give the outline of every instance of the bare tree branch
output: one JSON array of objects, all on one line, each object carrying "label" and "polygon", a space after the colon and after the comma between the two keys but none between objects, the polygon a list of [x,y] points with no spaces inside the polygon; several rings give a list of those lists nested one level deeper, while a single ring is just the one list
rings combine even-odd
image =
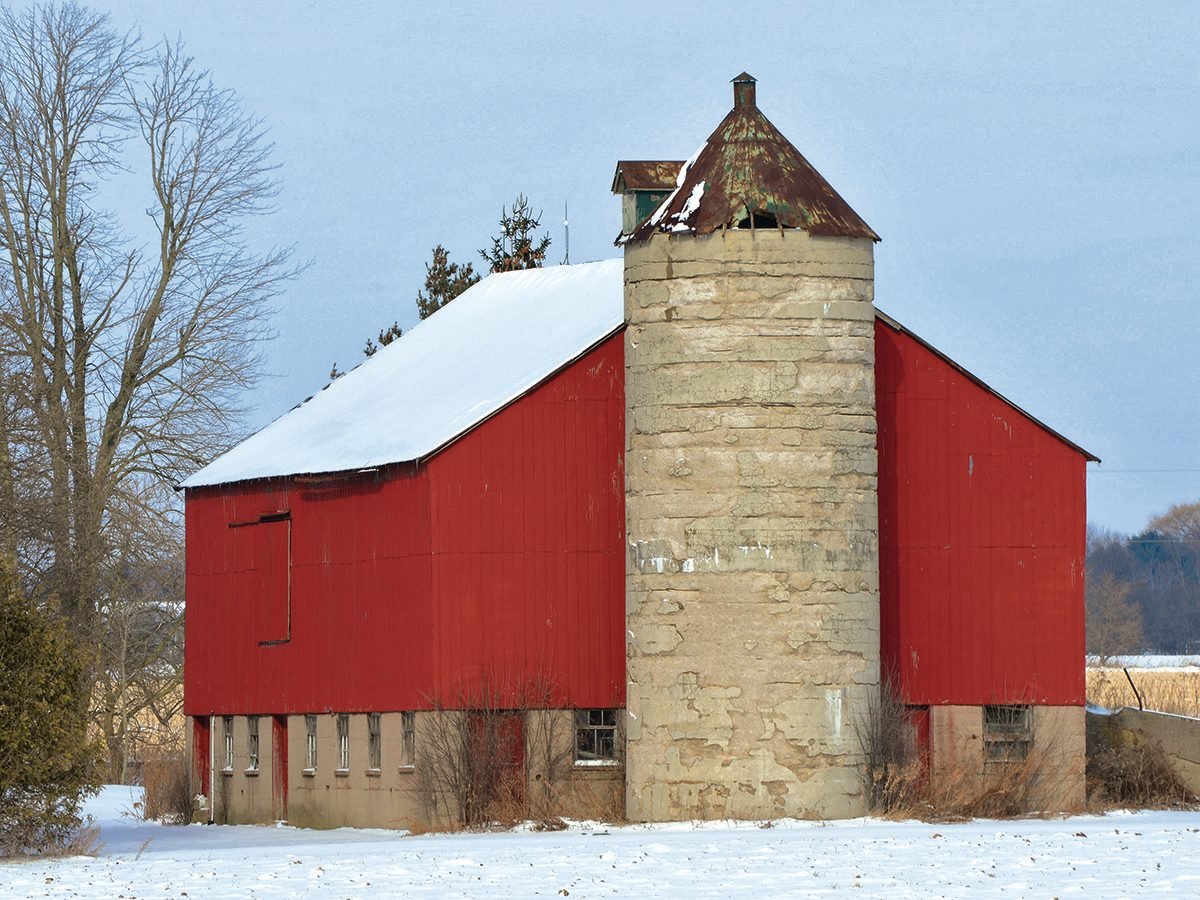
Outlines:
[{"label": "bare tree branch", "polygon": [[[129,659],[118,666],[110,661],[134,651],[125,623],[131,615],[138,629],[179,601],[174,583],[159,570],[181,538],[171,486],[226,447],[238,429],[241,396],[261,373],[260,343],[269,336],[273,300],[293,273],[288,249],[252,250],[244,235],[247,219],[270,212],[277,193],[273,152],[262,120],[247,113],[235,92],[217,86],[176,41],[148,48],[138,34],[116,30],[107,17],[70,2],[0,10],[0,548],[18,558],[24,583],[71,618],[75,633],[90,638],[98,670],[113,674],[107,713],[128,690]],[[125,192],[130,174],[141,178],[154,239],[143,247],[103,200],[117,175]],[[162,629],[140,643],[139,661],[167,657],[175,639],[165,617]],[[137,690],[156,709],[172,691],[143,683]],[[144,585],[154,586],[160,597],[144,596]]]}]

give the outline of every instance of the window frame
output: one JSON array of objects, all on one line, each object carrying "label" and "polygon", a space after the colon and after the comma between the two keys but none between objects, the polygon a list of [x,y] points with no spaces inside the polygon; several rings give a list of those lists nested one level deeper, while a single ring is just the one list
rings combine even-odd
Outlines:
[{"label": "window frame", "polygon": [[259,732],[260,716],[247,716],[247,745],[248,759],[246,773],[257,774],[260,769],[260,741]]},{"label": "window frame", "polygon": [[307,774],[316,773],[318,762],[318,744],[317,737],[318,733],[317,718],[316,714],[305,714],[305,767],[303,771]]},{"label": "window frame", "polygon": [[382,727],[381,723],[382,717],[380,713],[367,713],[368,744],[368,771],[374,773],[381,771],[382,767]]},{"label": "window frame", "polygon": [[337,715],[336,724],[337,728],[338,767],[334,771],[344,775],[350,771],[350,729],[349,714],[343,713]]},{"label": "window frame", "polygon": [[223,739],[225,758],[225,762],[222,771],[227,774],[232,774],[234,766],[234,751],[235,747],[234,736],[234,716],[222,716],[223,726]]},{"label": "window frame", "polygon": [[595,767],[618,766],[622,764],[619,735],[620,719],[618,708],[584,708],[574,710],[574,765],[582,767]]},{"label": "window frame", "polygon": [[398,768],[405,771],[415,770],[415,711],[404,711],[400,713],[401,721],[400,762]]},{"label": "window frame", "polygon": [[1033,746],[1033,706],[1026,704],[987,704],[982,709],[984,758],[986,763],[1019,763],[1028,758]]}]

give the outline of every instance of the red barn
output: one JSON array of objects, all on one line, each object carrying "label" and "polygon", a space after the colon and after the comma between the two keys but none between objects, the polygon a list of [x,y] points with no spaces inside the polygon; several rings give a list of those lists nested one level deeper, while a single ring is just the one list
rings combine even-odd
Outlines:
[{"label": "red barn", "polygon": [[[185,704],[202,809],[217,820],[390,825],[467,814],[446,776],[446,746],[459,736],[510,775],[520,795],[580,810],[626,809],[636,818],[860,812],[853,780],[834,803],[796,789],[815,739],[798,734],[820,719],[822,753],[853,771],[852,714],[890,682],[909,706],[934,765],[1005,761],[1045,742],[1070,785],[1055,804],[1077,802],[1082,786],[1084,484],[1087,455],[859,297],[840,326],[833,311],[848,295],[828,273],[870,251],[874,232],[822,232],[809,176],[786,202],[752,210],[740,238],[703,233],[697,209],[673,213],[671,232],[646,237],[621,260],[489,276],[405,336],[185,481],[187,546]],[[615,185],[626,197],[626,235],[683,196],[717,204],[722,186],[709,174],[696,192],[683,183],[707,163],[703,155],[688,163],[620,164]],[[790,523],[759,539],[765,513],[705,510],[706,498],[837,509],[846,471],[845,495],[866,499],[866,512],[809,540]],[[831,298],[801,315],[755,301],[746,271],[773,271],[781,254]],[[795,150],[762,142],[768,125],[741,79],[736,107],[706,148],[767,147],[766,160],[787,170]],[[759,362],[744,321],[726,327],[713,303],[722,291],[761,318],[772,347],[805,348],[798,364],[770,352],[771,377],[738,381]],[[773,671],[808,664],[820,695],[801,684],[767,701],[731,681],[761,664]],[[827,373],[873,411],[853,416],[799,388],[806,366]],[[832,608],[818,583],[853,555],[858,607]],[[842,684],[813,653],[853,635],[862,663]],[[808,441],[754,450],[741,422],[766,410],[773,417],[762,433],[770,443],[798,422]],[[639,300],[638,277],[666,253],[662,308]],[[783,774],[728,776],[749,800],[730,800],[713,771],[736,772],[745,759]],[[680,409],[697,410],[719,397],[703,428],[674,417],[669,398],[682,389]],[[844,364],[852,334],[861,334],[865,375],[819,367]],[[775,592],[765,615],[725,573]],[[866,423],[865,437],[813,430],[833,416]],[[810,464],[825,474],[795,486],[787,474]],[[717,289],[695,272],[719,256]],[[655,345],[675,355],[652,365],[643,361]],[[697,450],[694,435],[719,434],[721,442]],[[780,213],[785,207],[811,211],[794,225]],[[748,178],[779,179],[752,160]],[[664,454],[638,449],[647,434]],[[719,490],[698,481],[706,465]],[[746,602],[730,616],[724,597]]]}]

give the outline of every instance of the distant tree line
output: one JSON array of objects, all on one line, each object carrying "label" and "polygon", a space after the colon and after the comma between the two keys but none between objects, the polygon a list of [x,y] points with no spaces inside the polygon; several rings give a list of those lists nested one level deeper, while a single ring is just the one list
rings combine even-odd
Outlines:
[{"label": "distant tree line", "polygon": [[1087,559],[1087,652],[1102,655],[1132,654],[1145,651],[1169,654],[1200,653],[1200,502],[1172,506],[1167,512],[1153,518],[1143,532],[1130,536],[1091,527],[1088,534]]}]

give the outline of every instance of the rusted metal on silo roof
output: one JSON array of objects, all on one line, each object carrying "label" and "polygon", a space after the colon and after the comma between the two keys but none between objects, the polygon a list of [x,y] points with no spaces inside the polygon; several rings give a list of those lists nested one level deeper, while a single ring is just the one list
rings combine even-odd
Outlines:
[{"label": "rusted metal on silo roof", "polygon": [[880,238],[756,106],[754,77],[744,73],[734,78],[734,107],[680,174],[675,191],[628,239],[641,242],[656,233],[708,234],[726,228],[799,228],[815,235]]},{"label": "rusted metal on silo roof", "polygon": [[670,190],[675,187],[678,173],[683,164],[683,160],[665,161],[635,160],[621,160],[617,164],[611,191],[618,194],[626,191],[657,190]]}]

